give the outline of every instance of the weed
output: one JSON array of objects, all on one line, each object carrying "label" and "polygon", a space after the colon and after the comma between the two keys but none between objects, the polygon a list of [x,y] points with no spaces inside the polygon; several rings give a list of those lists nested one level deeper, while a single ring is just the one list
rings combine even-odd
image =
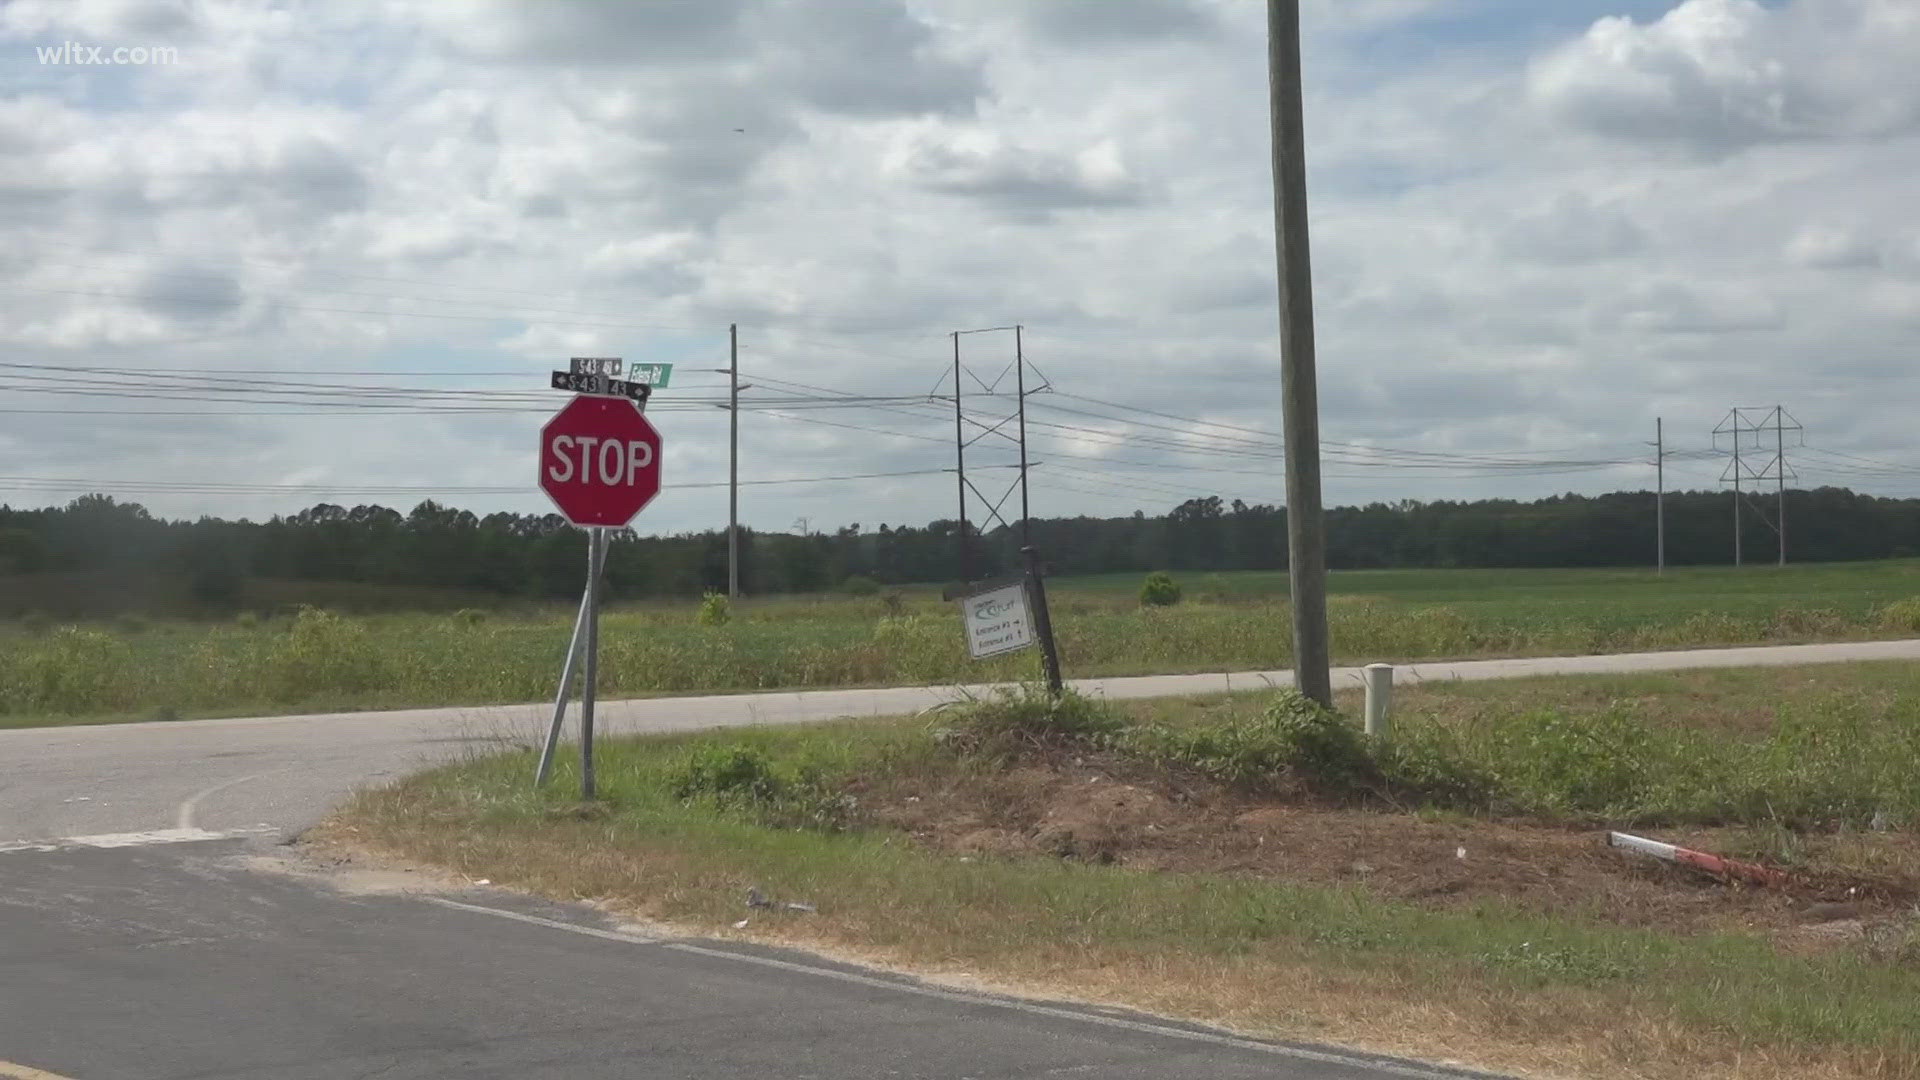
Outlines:
[{"label": "weed", "polygon": [[260,614],[252,610],[242,610],[235,615],[235,624],[243,630],[251,630],[257,628],[261,622]]},{"label": "weed", "polygon": [[1488,966],[1515,970],[1556,982],[1591,982],[1623,978],[1632,973],[1631,967],[1614,959],[1564,947],[1536,946],[1530,942],[1523,942],[1484,952],[1478,958]]},{"label": "weed", "polygon": [[116,616],[113,621],[113,625],[116,631],[124,635],[136,635],[146,632],[151,626],[151,620],[143,614],[135,612],[125,612]]},{"label": "weed", "polygon": [[455,625],[466,628],[475,628],[485,623],[489,617],[489,613],[481,609],[473,608],[462,608],[452,613],[451,620]]},{"label": "weed", "polygon": [[1920,596],[1894,601],[1879,609],[1875,616],[1881,628],[1902,633],[1913,633],[1920,632]]},{"label": "weed", "polygon": [[742,744],[700,746],[668,772],[667,787],[682,802],[706,801],[718,807],[743,813],[758,823],[773,828],[834,832],[845,828],[855,805],[818,767],[803,764],[780,770],[763,750]]},{"label": "weed", "polygon": [[865,575],[855,575],[848,576],[842,583],[840,590],[848,596],[862,598],[878,595],[881,590],[879,583],[874,579]]},{"label": "weed", "polygon": [[709,746],[695,750],[670,773],[669,786],[676,798],[689,799],[704,796],[724,798],[741,798],[754,802],[770,801],[781,794],[783,785],[775,774],[771,760],[763,751],[740,744]]},{"label": "weed", "polygon": [[697,620],[701,625],[712,626],[724,625],[730,621],[732,613],[730,600],[726,594],[715,591],[709,591],[704,594],[698,610]]},{"label": "weed", "polygon": [[1486,761],[1501,786],[1536,810],[1565,814],[1588,814],[1604,817],[1630,816],[1640,803],[1654,764],[1654,737],[1648,726],[1630,707],[1615,704],[1590,715],[1563,710],[1536,710],[1504,716],[1499,725],[1498,758]]},{"label": "weed", "polygon": [[1379,773],[1362,735],[1349,721],[1291,689],[1278,693],[1257,716],[1239,712],[1191,726],[1148,725],[1126,729],[1117,740],[1124,753],[1155,765],[1193,771],[1222,782],[1245,787],[1272,789],[1294,780],[1333,793],[1352,795],[1379,780]]},{"label": "weed", "polygon": [[39,610],[34,610],[26,613],[19,618],[19,624],[22,630],[28,634],[37,636],[46,633],[52,625],[52,620],[46,612]]},{"label": "weed", "polygon": [[387,664],[363,623],[315,607],[301,607],[285,637],[277,641],[268,659],[279,695],[285,700],[298,700],[327,690],[368,690],[381,684],[388,670]]},{"label": "weed", "polygon": [[73,627],[62,627],[17,653],[12,663],[0,668],[0,714],[41,712],[68,715],[99,707],[102,701],[115,710],[131,707],[137,693],[117,678],[127,659],[126,643],[100,631]]},{"label": "weed", "polygon": [[960,705],[944,714],[945,725],[936,736],[947,745],[962,752],[995,756],[1015,755],[1042,748],[1099,745],[1119,731],[1125,721],[1110,704],[1068,689],[1057,695],[1028,684]]},{"label": "weed", "polygon": [[1147,575],[1140,588],[1139,597],[1141,604],[1149,606],[1162,607],[1174,605],[1180,601],[1182,594],[1180,587],[1168,573],[1157,571]]}]

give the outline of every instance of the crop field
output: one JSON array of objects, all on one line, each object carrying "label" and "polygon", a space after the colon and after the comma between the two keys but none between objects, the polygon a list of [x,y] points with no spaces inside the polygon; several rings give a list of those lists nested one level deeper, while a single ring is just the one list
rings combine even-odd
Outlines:
[{"label": "crop field", "polygon": [[[502,607],[404,613],[282,608],[217,620],[159,620],[133,616],[69,626],[30,617],[0,624],[0,725],[534,701],[551,696],[571,625],[572,608],[521,604]],[[1395,571],[1334,573],[1330,617],[1336,661],[1355,662],[1565,654],[1909,636],[1920,632],[1920,561],[1675,571],[1663,577],[1635,571]],[[618,607],[603,618],[603,693],[611,696],[1021,679],[1036,673],[1032,653],[980,664],[967,659],[956,613],[922,586],[865,597],[821,596],[749,599],[740,603],[654,602]],[[1059,579],[1050,586],[1064,666],[1069,677],[1286,667],[1292,651],[1284,573],[1177,574],[1183,598],[1170,606],[1142,606],[1137,576]]]}]

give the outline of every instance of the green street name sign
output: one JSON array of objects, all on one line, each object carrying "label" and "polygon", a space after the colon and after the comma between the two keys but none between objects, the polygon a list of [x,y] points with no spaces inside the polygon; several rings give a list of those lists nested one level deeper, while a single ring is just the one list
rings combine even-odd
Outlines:
[{"label": "green street name sign", "polygon": [[629,381],[645,384],[655,388],[663,388],[668,387],[674,364],[668,363],[633,363],[628,367],[627,376]]}]

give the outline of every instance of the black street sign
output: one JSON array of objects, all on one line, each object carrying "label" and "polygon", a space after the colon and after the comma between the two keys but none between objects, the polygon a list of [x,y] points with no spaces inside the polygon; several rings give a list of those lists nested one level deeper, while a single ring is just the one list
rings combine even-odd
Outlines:
[{"label": "black street sign", "polygon": [[580,373],[556,370],[551,373],[551,388],[579,393],[618,396],[623,396],[644,404],[649,400],[652,390],[648,384],[612,378],[592,373]]}]

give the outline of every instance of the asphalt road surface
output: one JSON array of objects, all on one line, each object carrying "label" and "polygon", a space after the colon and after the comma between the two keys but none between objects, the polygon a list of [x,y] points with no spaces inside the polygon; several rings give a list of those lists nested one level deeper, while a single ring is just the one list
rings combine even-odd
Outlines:
[{"label": "asphalt road surface", "polygon": [[[718,943],[666,940],[614,926],[589,908],[541,905],[491,890],[364,892],[321,874],[291,873],[277,843],[305,828],[354,788],[502,741],[537,741],[551,707],[525,706],[0,731],[0,1077],[8,1080],[367,1077],[1232,1077],[1369,1078],[1461,1075],[1438,1067],[1242,1039],[1145,1017],[958,993],[817,960]],[[907,712],[953,698],[953,689],[909,688],[626,701],[602,706],[602,730],[611,735]],[[1920,658],[1920,640],[1534,660],[1478,661],[1402,668],[1399,681]],[[1087,681],[1081,688],[1118,699],[1285,685],[1285,671]]]},{"label": "asphalt road surface", "polygon": [[995,1077],[1210,1078],[1273,1077],[1324,1080],[1461,1076],[1459,1072],[1319,1049],[1262,1043],[1140,1016],[955,992],[795,955],[621,931],[583,911],[482,892],[355,895],[314,879],[265,868],[246,840],[220,840],[113,849],[15,850],[0,860],[0,1077],[328,1080],[348,1078],[930,1078]]}]

